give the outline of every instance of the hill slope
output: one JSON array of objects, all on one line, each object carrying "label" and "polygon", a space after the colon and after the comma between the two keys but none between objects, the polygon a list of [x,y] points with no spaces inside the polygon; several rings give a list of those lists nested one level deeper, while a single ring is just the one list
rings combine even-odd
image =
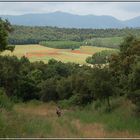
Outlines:
[{"label": "hill slope", "polygon": [[34,14],[17,15],[19,16],[11,15],[0,15],[0,17],[8,19],[13,24],[19,25],[38,26],[54,26],[72,28],[123,28],[128,26],[129,27],[140,27],[140,22],[137,21],[140,21],[140,17],[139,17],[125,21],[122,21],[115,18],[111,16],[103,15],[104,16],[86,15],[76,15],[68,13],[60,12],[55,12],[53,13]]}]

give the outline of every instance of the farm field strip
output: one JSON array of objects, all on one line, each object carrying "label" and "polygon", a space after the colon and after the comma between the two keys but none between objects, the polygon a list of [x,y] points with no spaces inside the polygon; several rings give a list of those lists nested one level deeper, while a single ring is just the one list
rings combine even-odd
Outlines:
[{"label": "farm field strip", "polygon": [[95,53],[104,50],[111,50],[113,49],[98,47],[86,46],[82,46],[78,49],[73,50],[69,49],[58,49],[46,47],[40,45],[36,45],[37,44],[33,45],[16,45],[15,49],[12,53],[8,51],[5,51],[1,54],[4,55],[10,55],[10,56],[14,55],[20,58],[20,57],[25,56],[31,60],[29,61],[44,61],[46,64],[48,61],[48,60],[53,58],[59,61],[66,62],[73,62],[81,64],[85,64],[86,63],[85,60],[88,56],[90,56]]}]

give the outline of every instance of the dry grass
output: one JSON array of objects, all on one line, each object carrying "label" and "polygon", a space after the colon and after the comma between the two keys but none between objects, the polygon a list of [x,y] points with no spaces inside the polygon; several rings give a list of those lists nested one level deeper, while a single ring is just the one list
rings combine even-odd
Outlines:
[{"label": "dry grass", "polygon": [[80,120],[75,120],[73,123],[73,125],[74,123],[79,132],[81,132],[83,135],[83,137],[88,138],[86,137],[90,138],[106,138],[110,137],[121,138],[129,138],[138,137],[136,138],[140,137],[140,135],[136,134],[133,134],[127,131],[116,131],[112,132],[108,131],[105,129],[103,124],[97,123],[85,124],[84,122],[84,124],[79,121]]},{"label": "dry grass", "polygon": [[81,46],[80,51],[84,53],[95,54],[93,53],[99,52],[105,50],[113,50],[113,49],[101,47],[99,47],[93,46],[95,47],[91,46]]},{"label": "dry grass", "polygon": [[50,48],[39,45],[16,45],[15,50],[11,53],[10,51],[6,51],[1,54],[4,55],[14,55],[20,58],[20,57],[25,56],[29,58],[31,62],[38,61],[44,61],[46,64],[48,61],[48,60],[53,58],[59,61],[66,62],[73,62],[81,64],[85,64],[86,63],[85,60],[88,56],[90,56],[95,53],[103,50],[107,50],[108,48],[95,47],[87,46],[81,46],[80,49],[73,50],[69,49],[58,49]]},{"label": "dry grass", "polygon": [[[32,129],[29,131],[32,131],[35,129],[33,124],[37,122],[34,120],[40,119],[40,121],[38,125],[43,125],[47,119],[50,125],[51,123],[51,132],[47,134],[41,133],[41,131],[46,131],[44,130],[39,130],[35,132],[37,133],[32,136],[37,137],[83,137],[87,138],[88,137],[95,138],[99,138],[104,137],[102,138],[109,137],[128,137],[126,138],[133,137],[140,137],[140,134],[134,133],[129,132],[125,130],[121,131],[115,130],[111,131],[107,130],[104,123],[95,122],[87,123],[80,120],[80,117],[79,119],[73,116],[72,119],[69,115],[70,112],[74,113],[74,110],[63,110],[63,114],[62,117],[58,118],[55,111],[56,111],[56,105],[51,103],[41,103],[36,105],[28,103],[26,104],[19,104],[15,105],[15,110],[18,114],[22,114],[32,122],[31,125],[33,125]],[[26,134],[28,132],[25,132],[25,136],[28,136],[29,134],[30,133]],[[28,129],[29,125],[27,123],[27,131]],[[42,128],[41,126],[42,129],[46,129],[46,127]],[[94,118],[94,113],[93,116]]]}]

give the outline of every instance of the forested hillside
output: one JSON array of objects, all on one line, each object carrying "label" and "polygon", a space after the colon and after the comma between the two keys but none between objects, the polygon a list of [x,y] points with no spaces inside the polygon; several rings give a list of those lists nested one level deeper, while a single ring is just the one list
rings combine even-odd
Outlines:
[{"label": "forested hillside", "polygon": [[13,26],[14,31],[10,34],[9,39],[9,43],[12,44],[37,44],[41,41],[53,41],[62,40],[79,41],[83,41],[87,39],[90,39],[98,37],[123,37],[129,34],[132,34],[137,36],[140,35],[140,29],[134,28],[116,29],[85,29],[67,28],[49,27],[39,27],[21,26]]}]

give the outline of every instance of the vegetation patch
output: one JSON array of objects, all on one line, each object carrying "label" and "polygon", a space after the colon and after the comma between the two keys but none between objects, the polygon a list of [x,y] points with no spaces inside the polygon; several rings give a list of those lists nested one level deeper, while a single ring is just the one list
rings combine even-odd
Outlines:
[{"label": "vegetation patch", "polygon": [[41,44],[40,45],[46,46],[51,48],[64,49],[73,49],[80,48],[81,44],[81,42],[69,41],[43,41],[39,43]]},{"label": "vegetation patch", "polygon": [[[69,41],[74,41],[83,42],[84,40],[88,40],[84,42],[92,42],[92,38],[93,40],[97,38],[98,38],[102,40],[102,38],[108,38],[110,39],[105,39],[105,42],[109,42],[111,41],[112,43],[110,43],[106,46],[108,47],[112,47],[112,44],[115,44],[117,44],[113,42],[114,41],[117,42],[118,39],[119,41],[119,38],[127,36],[128,34],[132,34],[138,36],[140,36],[140,29],[136,28],[132,28],[116,29],[85,29],[67,28],[49,27],[39,27],[22,26],[14,25],[13,27],[14,31],[11,33],[10,34],[8,38],[9,44],[23,45],[28,44],[37,44],[42,41],[58,41],[62,40]],[[89,44],[93,46],[96,44]],[[102,46],[103,48],[103,43]],[[85,45],[87,45],[86,43]],[[114,47],[116,47],[115,45]],[[114,40],[112,41],[111,40]]]},{"label": "vegetation patch", "polygon": [[2,109],[11,110],[13,106],[13,104],[11,100],[9,99],[4,90],[0,89],[0,111]]},{"label": "vegetation patch", "polygon": [[122,37],[106,37],[104,38],[96,38],[85,40],[84,43],[85,45],[94,46],[102,47],[111,48],[119,48],[120,44],[122,43],[123,39]]},{"label": "vegetation patch", "polygon": [[116,54],[119,52],[116,50],[104,50],[100,52],[98,52],[92,55],[92,57],[88,57],[86,58],[86,62],[92,64],[104,64],[108,63],[108,61],[112,54]]}]

